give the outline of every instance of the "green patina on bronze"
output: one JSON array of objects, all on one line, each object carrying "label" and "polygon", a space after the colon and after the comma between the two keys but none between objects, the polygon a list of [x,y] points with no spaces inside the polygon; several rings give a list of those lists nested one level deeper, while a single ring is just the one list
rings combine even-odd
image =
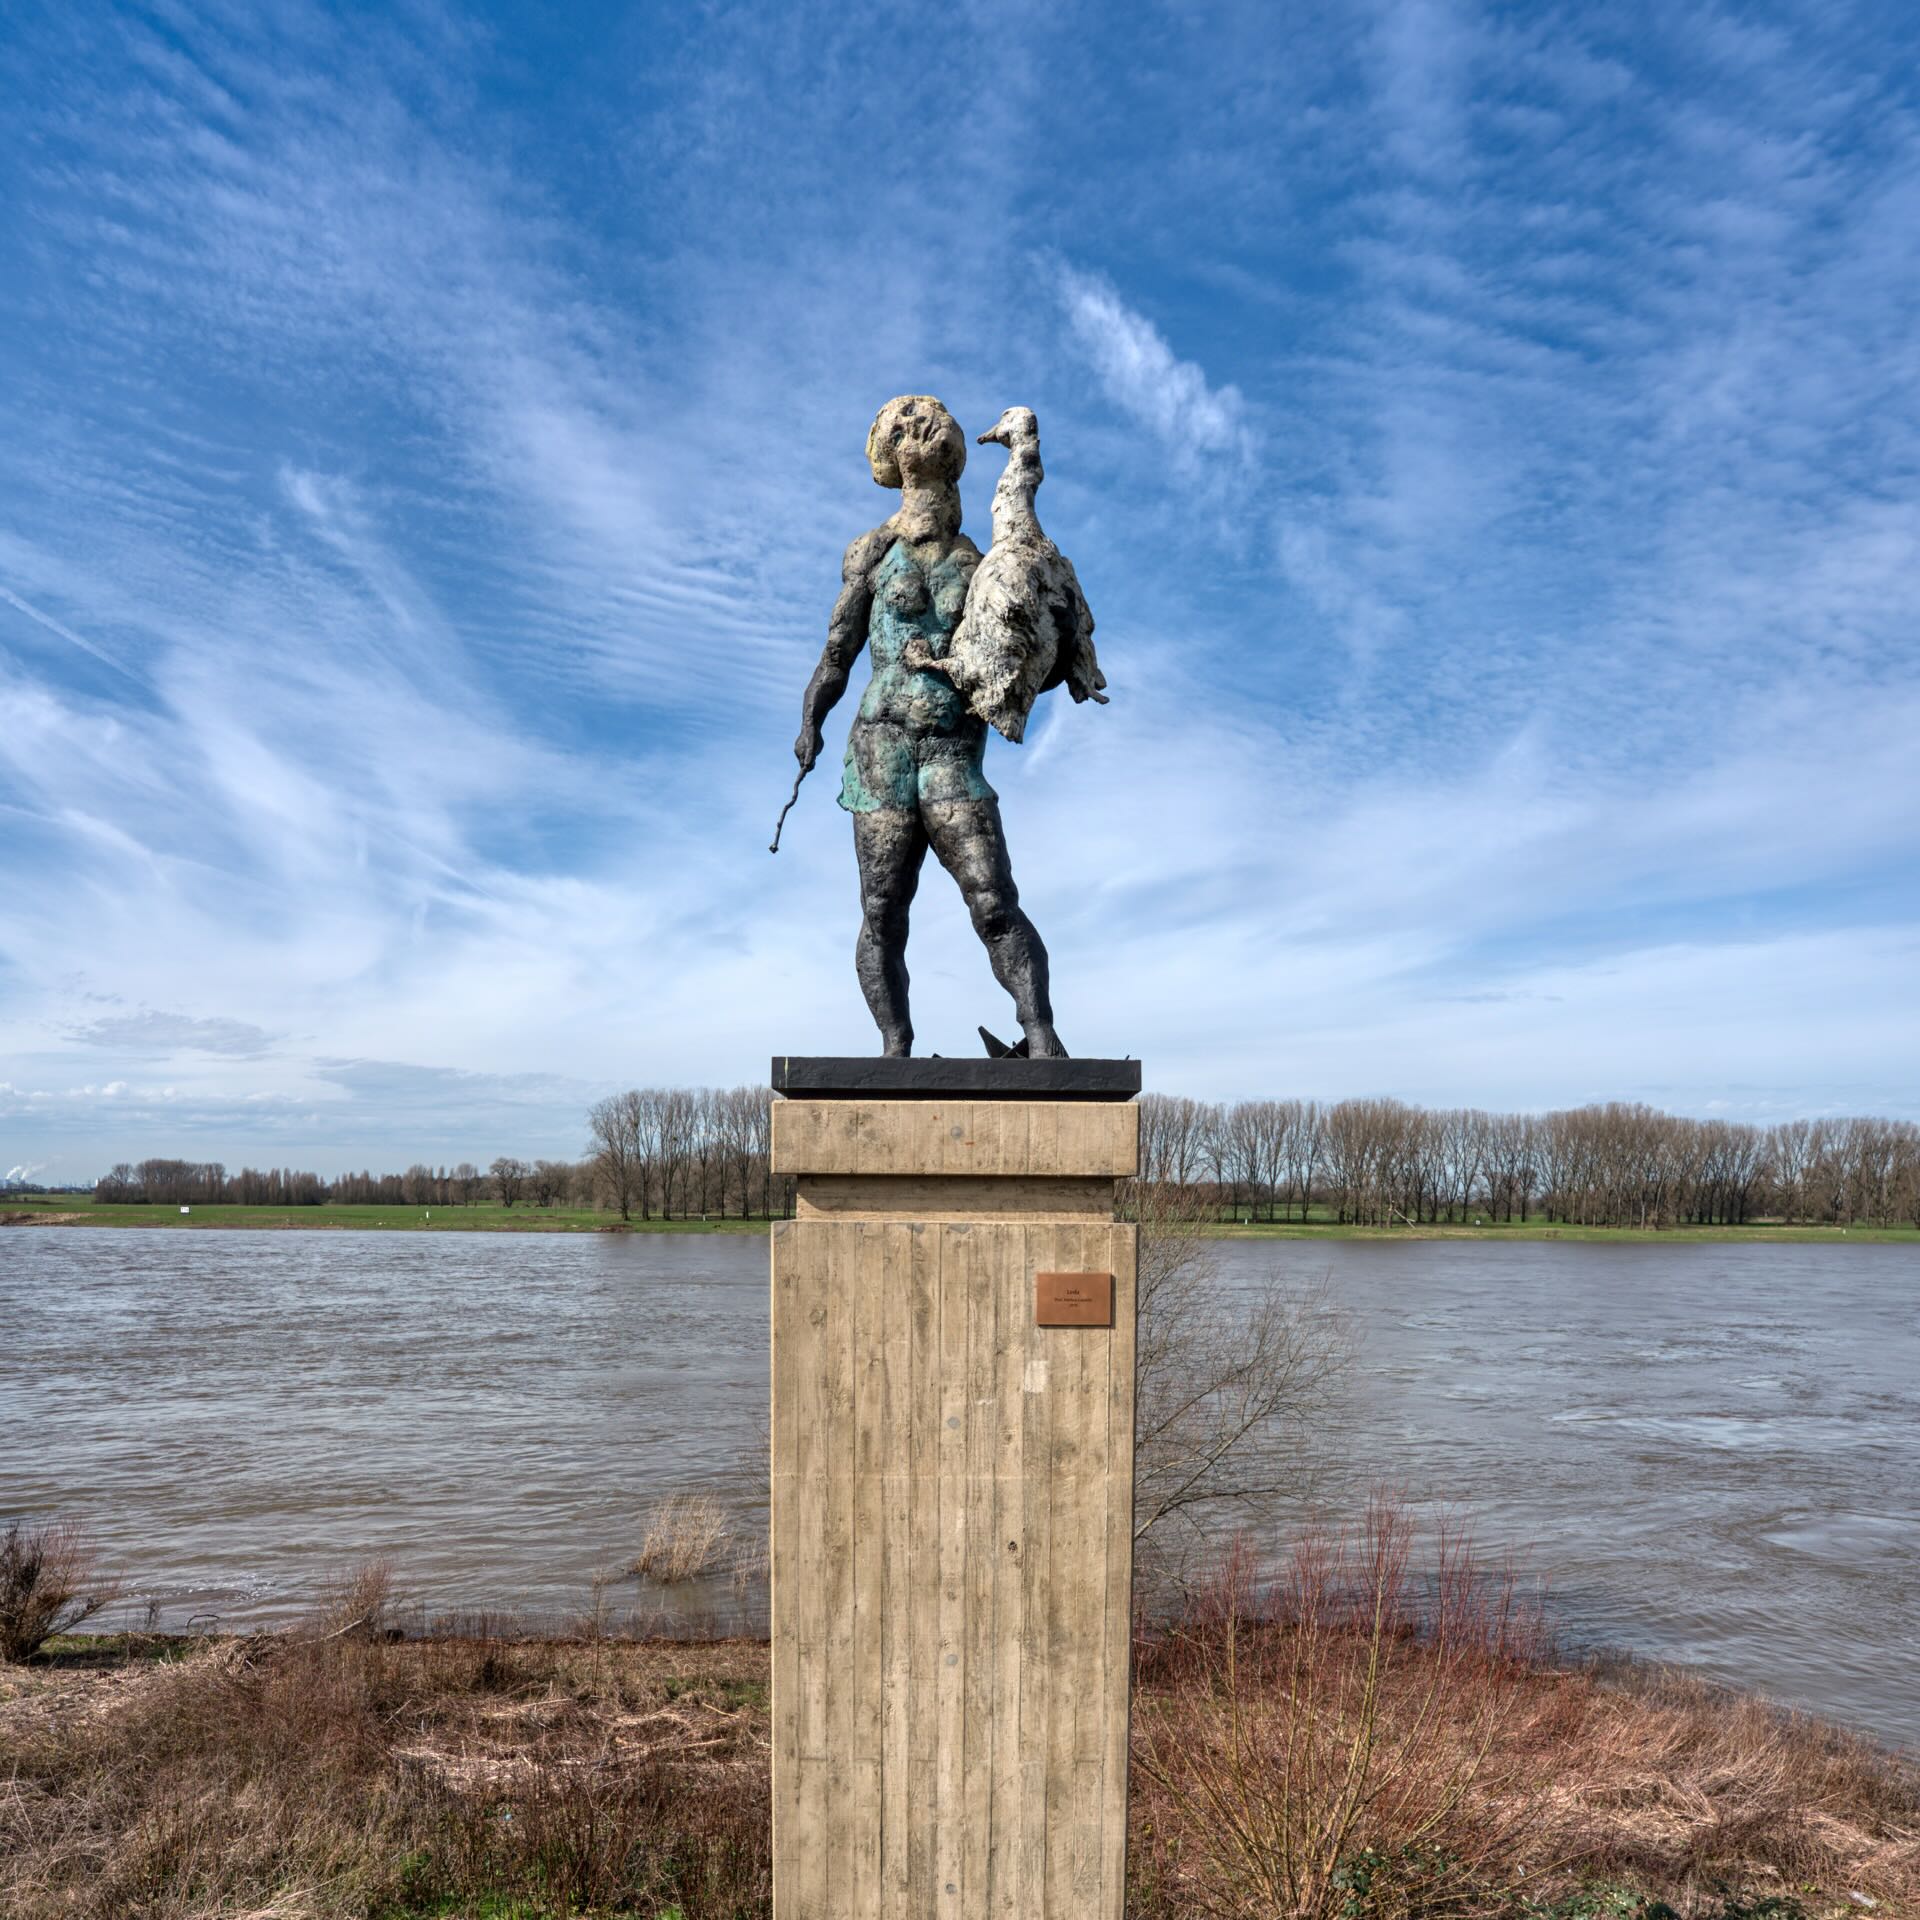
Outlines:
[{"label": "green patina on bronze", "polygon": [[885,809],[915,809],[922,803],[995,798],[982,770],[987,729],[950,681],[937,673],[907,666],[901,657],[909,642],[918,639],[934,659],[943,658],[965,604],[972,557],[949,554],[925,572],[904,542],[896,540],[873,575],[873,604],[866,638],[872,673],[848,741],[839,802],[849,812],[868,813]]}]

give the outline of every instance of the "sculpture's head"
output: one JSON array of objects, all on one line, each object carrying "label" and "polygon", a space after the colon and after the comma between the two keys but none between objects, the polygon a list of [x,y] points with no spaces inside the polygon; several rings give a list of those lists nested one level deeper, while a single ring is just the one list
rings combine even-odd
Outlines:
[{"label": "sculpture's head", "polygon": [[896,397],[885,404],[876,417],[868,437],[867,454],[875,483],[892,489],[910,484],[924,486],[956,483],[966,463],[964,435],[951,414],[937,398],[922,395]]},{"label": "sculpture's head", "polygon": [[979,444],[998,443],[1011,449],[1022,446],[1037,447],[1039,438],[1036,416],[1030,408],[1015,406],[1005,410],[993,428],[977,437]]}]

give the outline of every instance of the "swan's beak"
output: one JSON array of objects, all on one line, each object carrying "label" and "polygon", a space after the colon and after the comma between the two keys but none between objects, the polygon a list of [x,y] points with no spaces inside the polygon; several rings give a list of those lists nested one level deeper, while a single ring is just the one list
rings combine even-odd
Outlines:
[{"label": "swan's beak", "polygon": [[1005,446],[1010,446],[1005,420],[1002,420],[991,429],[977,436],[976,444],[996,443]]}]

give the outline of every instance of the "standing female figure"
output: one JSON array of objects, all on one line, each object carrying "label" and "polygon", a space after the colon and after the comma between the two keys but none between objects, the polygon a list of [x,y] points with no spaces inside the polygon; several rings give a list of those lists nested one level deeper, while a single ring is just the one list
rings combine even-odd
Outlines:
[{"label": "standing female figure", "polygon": [[1046,950],[1019,903],[997,801],[981,770],[987,729],[946,676],[905,663],[906,651],[940,660],[959,621],[980,551],[962,531],[958,481],[966,460],[964,435],[943,404],[930,396],[901,396],[883,406],[868,436],[867,455],[876,484],[902,490],[901,506],[885,523],[850,544],[824,650],[806,690],[795,753],[804,774],[820,756],[823,721],[842,695],[863,645],[870,653],[872,673],[849,736],[839,803],[852,815],[863,906],[856,956],[859,979],[888,1056],[910,1055],[913,1039],[905,955],[910,907],[929,845],[959,886],[999,984],[1012,996],[1030,1057],[1058,1057],[1065,1053],[1053,1029]]}]

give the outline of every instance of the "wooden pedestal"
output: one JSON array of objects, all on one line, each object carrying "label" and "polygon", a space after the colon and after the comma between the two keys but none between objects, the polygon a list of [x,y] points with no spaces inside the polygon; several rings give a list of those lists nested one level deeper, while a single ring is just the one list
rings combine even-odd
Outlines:
[{"label": "wooden pedestal", "polygon": [[[773,1107],[773,1169],[797,1177],[797,1217],[772,1232],[772,1566],[775,1920],[1123,1920],[1127,1781],[1136,1227],[1114,1222],[1114,1180],[1137,1170],[1138,1108],[1121,1100],[788,1098]],[[1038,1325],[1040,1276],[1084,1318],[1090,1277],[1113,1276],[1111,1325]]]}]

